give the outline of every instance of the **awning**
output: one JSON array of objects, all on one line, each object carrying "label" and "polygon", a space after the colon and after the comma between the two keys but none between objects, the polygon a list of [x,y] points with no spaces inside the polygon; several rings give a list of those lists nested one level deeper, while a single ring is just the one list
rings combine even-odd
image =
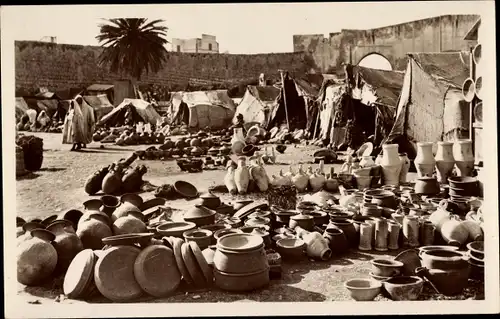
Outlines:
[{"label": "awning", "polygon": [[93,84],[87,88],[87,91],[106,91],[110,89],[114,88],[114,85],[106,84]]}]

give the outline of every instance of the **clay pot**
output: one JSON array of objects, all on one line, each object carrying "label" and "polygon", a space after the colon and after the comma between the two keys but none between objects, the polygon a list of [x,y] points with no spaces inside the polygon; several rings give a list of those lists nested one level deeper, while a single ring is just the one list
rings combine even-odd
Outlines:
[{"label": "clay pot", "polygon": [[380,190],[374,189],[376,190],[368,190],[364,192],[364,199],[370,199],[371,203],[383,207],[391,208],[392,209],[396,209],[398,205],[395,194],[393,192],[386,190]]},{"label": "clay pot", "polygon": [[122,186],[122,170],[120,166],[113,164],[110,165],[109,171],[103,179],[101,188],[104,193],[110,195],[115,194]]},{"label": "clay pot", "polygon": [[329,244],[329,247],[331,250],[333,254],[337,255],[342,254],[348,251],[349,249],[349,244],[346,237],[342,231],[338,229],[334,228],[328,228],[324,231],[323,236],[328,240]]},{"label": "clay pot", "polygon": [[269,272],[269,268],[267,268],[258,272],[241,274],[235,274],[222,272],[216,269],[214,271],[215,285],[220,289],[229,291],[238,292],[254,291],[254,290],[262,288],[268,285],[270,281]]},{"label": "clay pot", "polygon": [[107,174],[109,170],[109,168],[108,167],[104,167],[97,171],[90,176],[88,178],[85,183],[84,188],[85,192],[90,195],[93,195],[97,193],[101,190],[102,182],[104,178]]},{"label": "clay pot", "polygon": [[183,218],[186,222],[191,222],[195,223],[198,228],[205,225],[215,224],[215,211],[211,210],[203,205],[196,204],[193,208],[186,212]]},{"label": "clay pot", "polygon": [[68,268],[70,264],[73,259],[79,252],[83,250],[83,245],[80,239],[76,234],[71,221],[65,220],[57,220],[47,227],[47,230],[51,232],[56,236],[52,243],[57,252],[58,257],[57,266],[57,271],[65,272]]},{"label": "clay pot", "polygon": [[441,141],[437,143],[437,150],[435,158],[435,163],[437,175],[439,183],[448,184],[448,177],[450,177],[453,170],[455,164],[455,160],[453,156],[453,142],[445,142]]},{"label": "clay pot", "polygon": [[417,300],[421,293],[423,289],[424,283],[423,279],[416,276],[403,276],[401,277],[397,277],[391,278],[383,282],[383,286],[390,296],[392,300],[397,301],[408,301]]},{"label": "clay pot", "polygon": [[130,202],[125,202],[116,209],[111,216],[111,220],[113,223],[118,219],[126,216],[130,213],[141,213],[140,209],[134,205]]},{"label": "clay pot", "polygon": [[55,270],[58,260],[57,251],[51,243],[55,238],[55,235],[49,231],[42,229],[35,229],[31,231],[31,237],[20,244],[17,248],[17,253],[16,257],[17,261],[17,279],[19,283],[29,286],[38,284],[49,278]]},{"label": "clay pot", "polygon": [[378,206],[375,204],[366,204],[365,202],[361,208],[361,212],[362,216],[375,217],[381,217],[382,213],[382,207]]},{"label": "clay pot", "polygon": [[358,249],[362,251],[371,251],[372,249],[372,240],[374,236],[373,234],[374,232],[374,225],[370,223],[361,223],[359,227],[359,235],[360,233]]},{"label": "clay pot", "polygon": [[446,296],[451,296],[456,295],[462,293],[463,289],[467,286],[470,272],[470,268],[468,264],[466,266],[460,269],[452,269],[448,270],[438,269],[429,269],[425,267],[420,267],[416,269],[416,273],[420,276],[424,277],[430,282],[433,287],[437,292]]},{"label": "clay pot", "polygon": [[439,269],[446,270],[457,269],[461,269],[468,266],[468,258],[464,253],[457,251],[438,249],[434,250],[425,250],[421,251],[420,255],[422,263],[422,266],[428,269]]},{"label": "clay pot", "polygon": [[455,160],[455,163],[458,169],[459,176],[471,176],[474,168],[474,156],[472,146],[472,140],[459,140],[454,143],[453,148],[453,156]]},{"label": "clay pot", "polygon": [[382,283],[378,281],[371,279],[352,279],[344,282],[344,287],[349,291],[351,298],[357,301],[372,301],[380,292],[382,287]]},{"label": "clay pot", "polygon": [[464,226],[460,220],[453,218],[442,224],[441,229],[441,235],[443,238],[449,245],[458,246],[465,244],[469,236],[468,229]]},{"label": "clay pot", "polygon": [[380,164],[382,168],[383,179],[385,185],[395,185],[395,186],[399,185],[399,180],[401,168],[401,161],[399,157],[398,148],[398,144],[385,144],[382,146],[383,150],[383,155]]},{"label": "clay pot", "polygon": [[120,197],[120,201],[122,204],[129,203],[137,207],[140,207],[144,202],[144,201],[141,196],[138,195],[133,193],[126,193],[128,194],[124,194]]},{"label": "clay pot", "polygon": [[127,215],[119,218],[115,220],[112,226],[113,233],[116,235],[132,234],[137,233],[143,233],[147,231],[146,225],[143,221],[144,217],[141,212],[137,212],[129,211]]},{"label": "clay pot", "polygon": [[305,257],[306,243],[302,239],[292,238],[287,237],[283,236],[283,238],[278,239],[276,242],[276,248],[277,252],[281,255],[283,259],[290,261],[297,261],[302,259]]},{"label": "clay pot", "polygon": [[407,155],[407,153],[399,153],[399,157],[402,164],[400,173],[399,178],[400,183],[404,184],[405,183],[407,182],[407,176],[411,164],[409,159]]},{"label": "clay pot", "polygon": [[102,239],[113,235],[111,229],[108,225],[108,220],[103,215],[107,216],[103,213],[99,214],[93,213],[86,216],[84,215],[80,221],[78,227],[76,234],[77,234],[81,241],[84,249],[89,248],[95,250],[102,249],[104,245]]},{"label": "clay pot", "polygon": [[271,222],[270,218],[255,216],[257,217],[249,218],[245,221],[245,225],[248,226],[259,226],[264,225],[268,226],[272,223]]},{"label": "clay pot", "polygon": [[216,241],[216,242],[222,237],[229,234],[239,234],[243,233],[243,231],[239,229],[233,228],[229,228],[231,229],[221,229],[216,231],[213,236]]},{"label": "clay pot", "polygon": [[421,245],[428,246],[433,245],[435,236],[434,237],[435,231],[435,226],[429,221],[424,221],[420,226],[420,234],[419,241]]},{"label": "clay pot", "polygon": [[31,231],[31,230],[38,229],[43,229],[45,228],[41,223],[37,222],[27,222],[21,227],[23,231],[23,234],[17,237],[17,243],[18,245],[27,240],[32,238]]},{"label": "clay pot", "polygon": [[314,218],[311,216],[300,213],[300,214],[295,215],[290,217],[289,226],[291,229],[295,229],[296,227],[300,227],[306,230],[311,231],[313,230],[315,225]]},{"label": "clay pot", "polygon": [[399,249],[399,238],[401,227],[400,223],[394,222],[388,224],[389,228],[388,245],[388,249],[392,250],[396,250]]},{"label": "clay pot", "polygon": [[390,277],[398,275],[401,273],[401,270],[404,265],[401,261],[398,261],[390,259],[374,259],[370,261],[370,262],[372,266],[372,272],[374,275],[386,277]]},{"label": "clay pot", "polygon": [[358,234],[354,225],[351,221],[345,220],[334,220],[329,223],[327,227],[328,228],[334,228],[338,229],[342,231],[346,237],[350,247],[353,248],[357,248],[359,244],[359,238]]},{"label": "clay pot", "polygon": [[183,236],[186,242],[188,242],[192,241],[197,243],[200,249],[206,249],[212,243],[213,233],[212,231],[205,229],[192,229],[194,230],[190,230],[183,233]]},{"label": "clay pot", "polygon": [[93,199],[91,200],[86,201],[83,203],[84,209],[85,207],[84,212],[80,219],[79,218],[78,224],[76,229],[79,229],[82,223],[87,220],[89,219],[90,215],[95,214],[101,215],[103,217],[106,224],[110,225],[111,220],[108,215],[100,211],[100,209],[102,206],[102,201],[99,199]]},{"label": "clay pot", "polygon": [[375,221],[374,235],[375,239],[375,250],[380,251],[386,251],[388,250],[387,245],[387,241],[389,233],[389,230],[388,223],[385,219],[379,218]]},{"label": "clay pot", "polygon": [[249,234],[244,234],[235,234],[227,235],[223,237],[226,241],[232,240],[236,241],[238,237],[247,238],[253,237],[259,239],[259,240],[254,247],[247,249],[232,248],[227,246],[223,247],[218,242],[216,251],[213,260],[214,264],[214,268],[223,272],[235,274],[240,274],[251,273],[261,271],[269,267],[266,255],[264,249],[264,244],[261,237]]},{"label": "clay pot", "polygon": [[409,246],[410,247],[417,247],[420,245],[419,240],[419,224],[418,217],[414,216],[405,216],[403,220],[402,229],[403,229],[404,241],[405,245]]},{"label": "clay pot", "polygon": [[119,207],[121,203],[118,197],[110,195],[105,195],[101,197],[102,205],[100,209],[101,211],[111,217],[111,216],[116,209],[118,207]]},{"label": "clay pot", "polygon": [[247,192],[250,179],[250,175],[248,167],[246,165],[246,161],[245,157],[240,157],[238,160],[238,166],[235,171],[234,174],[234,181],[236,185],[239,194],[244,194]]},{"label": "clay pot", "polygon": [[46,228],[58,218],[58,215],[52,215],[42,220],[41,223],[44,227],[45,228]]},{"label": "clay pot", "polygon": [[417,171],[419,177],[429,176],[433,176],[434,169],[436,162],[433,155],[432,151],[433,143],[429,142],[417,142],[417,155],[414,161]]},{"label": "clay pot", "polygon": [[221,202],[220,198],[216,196],[209,192],[200,196],[201,200],[201,205],[214,210],[218,208],[221,204]]},{"label": "clay pot", "polygon": [[221,223],[217,224],[213,224],[202,226],[199,228],[202,229],[208,230],[212,232],[211,241],[211,245],[215,245],[216,244],[216,240],[214,236],[215,232],[219,230],[225,229],[229,229],[231,228],[229,225]]},{"label": "clay pot", "polygon": [[418,178],[416,183],[415,184],[415,193],[421,195],[436,195],[440,193],[440,189],[439,184],[436,178],[435,177],[427,176],[423,176]]},{"label": "clay pot", "polygon": [[78,223],[81,218],[83,215],[83,214],[80,210],[72,209],[68,211],[61,215],[61,219],[67,220],[71,222],[74,230],[76,231],[78,226]]}]

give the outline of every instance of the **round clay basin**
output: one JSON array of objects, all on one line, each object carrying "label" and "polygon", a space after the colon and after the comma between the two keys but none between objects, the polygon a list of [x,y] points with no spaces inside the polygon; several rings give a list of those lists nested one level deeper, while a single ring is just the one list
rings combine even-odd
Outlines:
[{"label": "round clay basin", "polygon": [[195,228],[197,224],[190,222],[165,222],[157,227],[157,232],[164,236],[170,236],[182,238],[182,236],[184,232]]},{"label": "round clay basin", "polygon": [[186,198],[196,198],[198,195],[198,191],[195,186],[185,181],[176,181],[174,184],[174,189],[182,196]]},{"label": "round clay basin", "polygon": [[428,269],[444,269],[442,270],[459,269],[464,268],[467,264],[468,258],[462,253],[458,251],[444,250],[430,250],[424,251],[420,254],[422,261],[422,265]]},{"label": "round clay basin", "polygon": [[372,265],[372,272],[374,275],[386,277],[390,277],[399,274],[401,270],[404,265],[402,262],[391,259],[375,259],[370,261]]},{"label": "round clay basin", "polygon": [[352,298],[357,301],[371,301],[381,292],[382,283],[372,279],[351,279],[344,283],[344,287],[349,291]]},{"label": "round clay basin", "polygon": [[232,251],[245,251],[257,249],[261,247],[264,243],[262,237],[255,235],[243,233],[236,234],[228,234],[221,237],[218,240],[217,246],[225,250]]},{"label": "round clay basin", "polygon": [[424,282],[421,278],[414,276],[405,276],[401,277],[394,277],[387,280],[383,282],[384,288],[388,292],[392,299],[396,301],[409,300],[417,300],[422,291]]}]

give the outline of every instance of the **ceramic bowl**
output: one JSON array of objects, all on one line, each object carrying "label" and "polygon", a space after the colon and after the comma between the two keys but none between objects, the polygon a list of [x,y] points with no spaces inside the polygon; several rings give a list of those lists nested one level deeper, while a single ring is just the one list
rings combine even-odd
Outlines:
[{"label": "ceramic bowl", "polygon": [[198,191],[195,186],[185,181],[177,181],[174,183],[174,187],[175,191],[185,198],[196,198],[198,195]]},{"label": "ceramic bowl", "polygon": [[159,234],[163,236],[170,236],[180,238],[182,238],[185,231],[191,230],[196,228],[196,224],[191,222],[166,222],[161,224],[156,228],[156,229]]},{"label": "ceramic bowl", "polygon": [[463,253],[458,251],[444,250],[429,250],[427,251],[423,251],[420,255],[422,262],[422,266],[428,269],[441,269],[445,270],[458,269],[464,268],[467,264],[469,258]]},{"label": "ceramic bowl", "polygon": [[382,283],[378,281],[371,279],[352,279],[344,282],[344,287],[349,291],[352,298],[357,301],[370,301],[374,300],[376,296],[380,293],[382,287]]},{"label": "ceramic bowl", "polygon": [[276,243],[277,251],[281,255],[283,259],[292,260],[297,260],[303,258],[305,254],[306,245],[304,241],[300,239],[290,238],[279,239]]},{"label": "ceramic bowl", "polygon": [[311,216],[312,216],[314,221],[315,225],[320,226],[324,224],[328,224],[329,220],[329,217],[327,213],[322,211],[313,211],[306,213]]},{"label": "ceramic bowl", "polygon": [[371,272],[369,273],[370,277],[371,277],[375,280],[380,281],[378,282],[383,282],[391,278],[393,277],[391,277],[379,276],[372,273],[374,272]]},{"label": "ceramic bowl", "polygon": [[470,255],[476,259],[484,260],[484,241],[476,241],[467,244],[467,248],[469,251]]},{"label": "ceramic bowl", "polygon": [[417,300],[421,293],[423,288],[424,282],[422,278],[415,276],[403,276],[401,277],[394,277],[387,280],[383,282],[384,287],[393,300],[397,301],[401,301],[406,300],[406,301],[413,300]]},{"label": "ceramic bowl", "polygon": [[404,265],[401,261],[398,261],[390,259],[374,259],[370,261],[370,262],[372,266],[372,273],[375,275],[385,277],[391,277],[400,274],[401,270]]},{"label": "ceramic bowl", "polygon": [[214,210],[218,208],[221,204],[221,202],[220,198],[210,193],[207,193],[200,196],[201,201],[201,205]]},{"label": "ceramic bowl", "polygon": [[214,232],[214,238],[216,242],[222,237],[229,234],[236,234],[243,233],[240,229],[230,228],[228,229],[221,229]]},{"label": "ceramic bowl", "polygon": [[188,242],[192,241],[197,243],[200,249],[204,249],[208,247],[212,242],[213,235],[212,231],[204,229],[193,229],[187,231],[183,233],[183,236],[186,242]]},{"label": "ceramic bowl", "polygon": [[240,233],[226,234],[218,239],[217,246],[219,248],[230,251],[249,251],[257,249],[263,246],[264,244],[262,237],[256,235],[248,234],[242,232]]}]

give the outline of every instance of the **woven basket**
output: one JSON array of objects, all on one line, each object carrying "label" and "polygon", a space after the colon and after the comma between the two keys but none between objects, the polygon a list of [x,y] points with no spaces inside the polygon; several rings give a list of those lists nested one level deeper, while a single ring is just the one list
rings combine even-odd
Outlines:
[{"label": "woven basket", "polygon": [[297,191],[295,186],[281,186],[277,187],[271,187],[268,191],[268,195],[267,197],[270,207],[276,207],[285,210],[291,210],[295,209],[296,205],[297,197]]},{"label": "woven basket", "polygon": [[29,172],[25,169],[24,158],[24,153],[22,148],[18,146],[16,146],[16,176],[22,176],[28,173]]}]

